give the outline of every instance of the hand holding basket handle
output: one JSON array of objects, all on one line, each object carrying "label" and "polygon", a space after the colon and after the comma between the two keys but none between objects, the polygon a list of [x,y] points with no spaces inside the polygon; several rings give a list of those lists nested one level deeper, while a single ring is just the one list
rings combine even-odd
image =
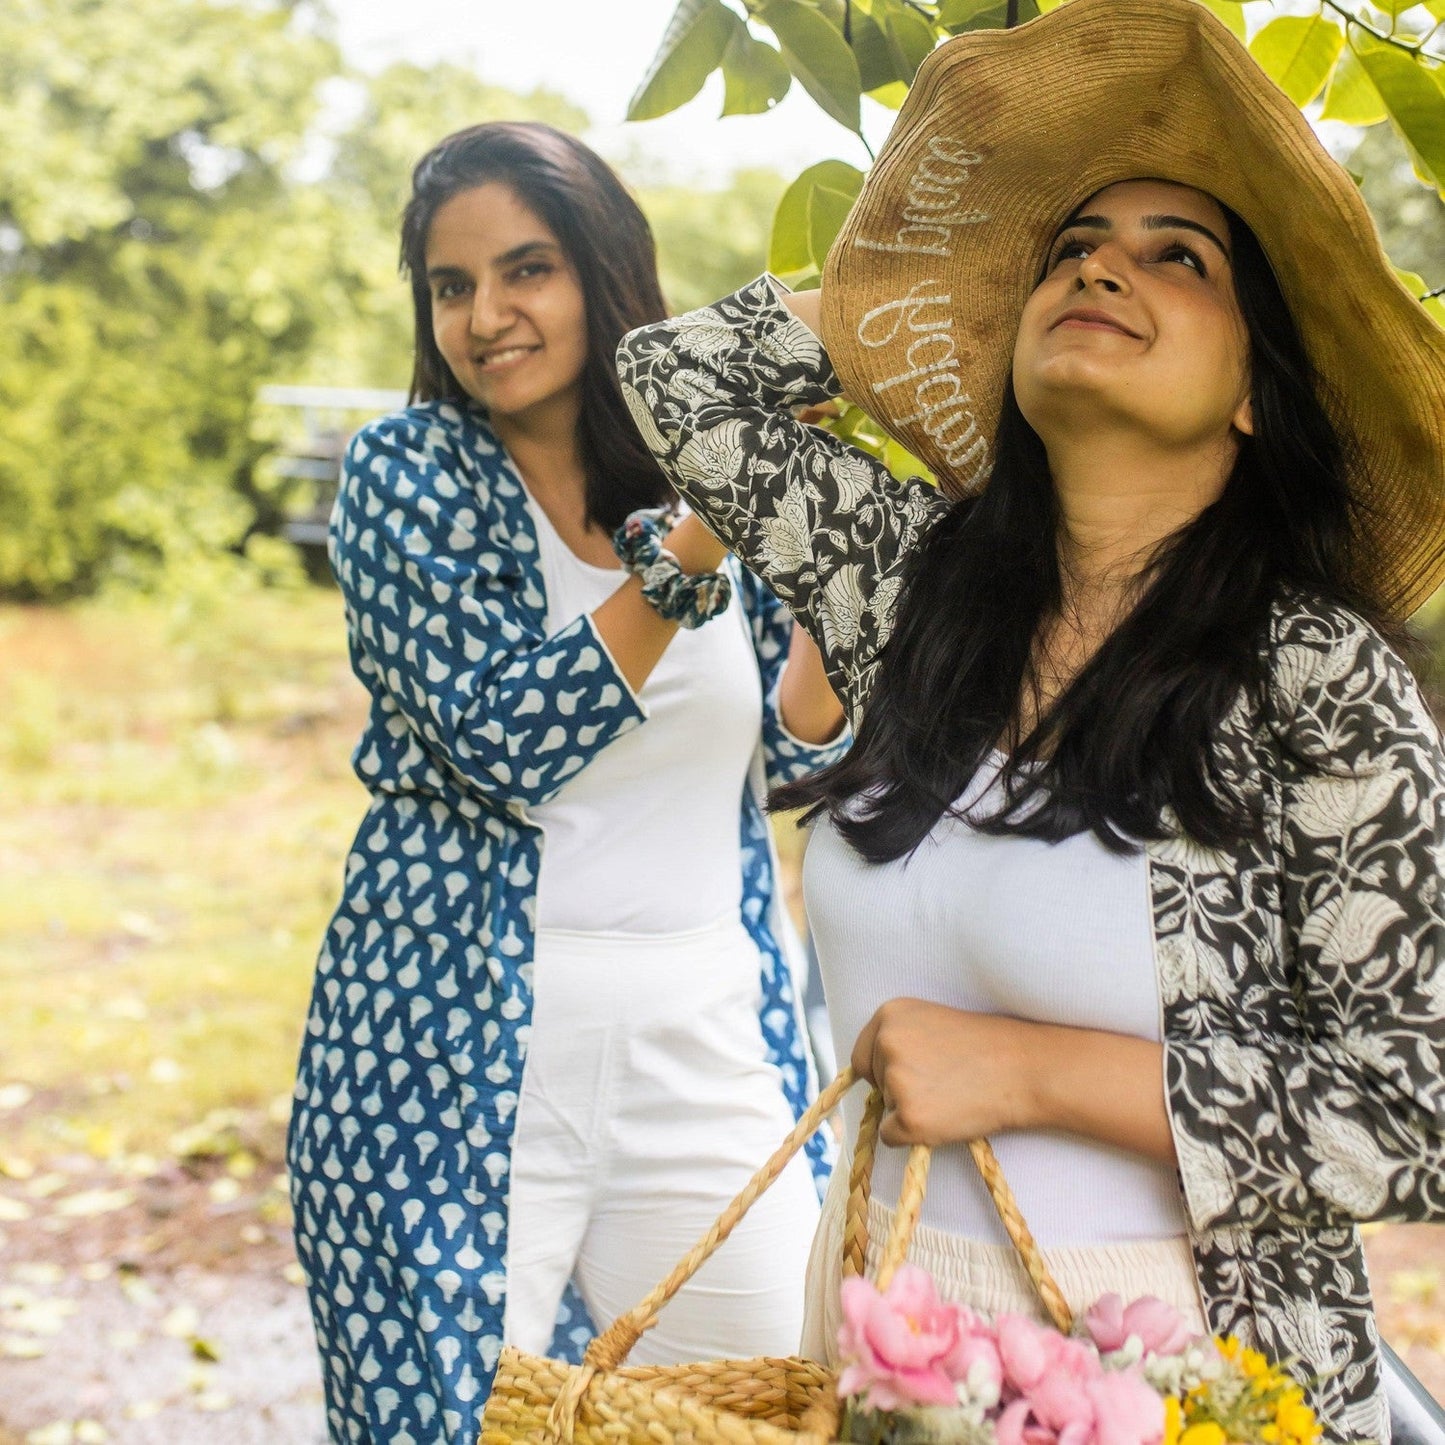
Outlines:
[{"label": "hand holding basket handle", "polygon": [[[521,1440],[579,1445],[630,1438],[682,1442],[727,1441],[742,1445],[818,1445],[836,1439],[840,1408],[833,1374],[817,1363],[800,1359],[715,1361],[674,1367],[623,1368],[627,1355],[667,1302],[691,1279],[838,1104],[859,1077],[848,1067],[827,1087],[773,1154],[666,1279],[591,1342],[580,1366],[570,1367],[511,1349],[504,1351],[483,1423],[482,1445],[500,1445]],[[986,1141],[968,1145],[1010,1236],[1054,1324],[1066,1331],[1072,1324],[1069,1308],[1047,1269]],[[843,1273],[862,1274],[867,1246],[867,1205],[883,1101],[877,1089],[869,1097],[853,1158],[844,1245]],[[911,1148],[897,1209],[877,1272],[877,1285],[884,1289],[906,1255],[923,1202],[930,1157],[928,1146]]]}]

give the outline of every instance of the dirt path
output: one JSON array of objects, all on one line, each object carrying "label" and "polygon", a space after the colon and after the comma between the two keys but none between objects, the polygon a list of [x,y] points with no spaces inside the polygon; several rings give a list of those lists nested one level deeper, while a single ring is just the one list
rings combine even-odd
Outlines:
[{"label": "dirt path", "polygon": [[325,1445],[320,1382],[303,1289],[269,1175],[235,1193],[224,1175],[209,1178],[175,1169],[141,1183],[104,1178],[87,1159],[38,1182],[64,1181],[34,1197],[13,1189],[0,1196],[4,1241],[0,1249],[0,1445]]}]

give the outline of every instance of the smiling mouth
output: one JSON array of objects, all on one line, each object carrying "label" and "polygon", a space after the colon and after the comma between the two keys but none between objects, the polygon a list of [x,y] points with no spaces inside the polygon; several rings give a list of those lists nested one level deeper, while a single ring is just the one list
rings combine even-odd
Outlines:
[{"label": "smiling mouth", "polygon": [[477,358],[477,364],[484,370],[502,369],[538,351],[540,347],[530,346],[513,346],[485,353]]},{"label": "smiling mouth", "polygon": [[1072,325],[1084,327],[1088,329],[1109,330],[1136,339],[1141,339],[1136,333],[1115,318],[1101,311],[1087,310],[1072,310],[1067,312],[1056,321],[1051,329],[1057,329],[1065,325]]}]

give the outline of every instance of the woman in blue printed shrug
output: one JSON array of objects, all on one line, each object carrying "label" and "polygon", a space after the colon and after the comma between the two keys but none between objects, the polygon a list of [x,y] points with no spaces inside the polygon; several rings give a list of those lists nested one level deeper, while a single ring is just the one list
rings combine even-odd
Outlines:
[{"label": "woman in blue printed shrug", "polygon": [[[333,1441],[420,1443],[473,1441],[502,1343],[568,1354],[655,1283],[782,1137],[815,1091],[796,992],[782,947],[776,865],[760,803],[766,789],[837,758],[842,717],[815,650],[772,596],[688,516],[656,547],[667,520],[645,513],[616,557],[611,534],[627,516],[673,496],[628,420],[610,357],[626,329],[663,317],[647,223],[611,172],[582,145],[545,126],[493,123],[451,136],[419,163],[402,236],[417,318],[413,406],[366,426],[351,443],[332,525],[332,560],[346,604],[353,667],[373,698],[354,766],[373,797],[348,859],[344,894],[324,940],[304,1039],[288,1148],[298,1248],[311,1294]],[[638,1359],[789,1351],[795,1343],[825,1144],[819,1136],[748,1238],[745,1229],[636,1352]]]}]

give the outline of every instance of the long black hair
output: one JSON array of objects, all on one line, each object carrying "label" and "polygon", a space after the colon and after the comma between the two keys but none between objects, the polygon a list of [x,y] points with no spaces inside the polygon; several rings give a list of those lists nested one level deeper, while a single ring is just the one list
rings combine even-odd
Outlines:
[{"label": "long black hair", "polygon": [[456,194],[492,182],[504,183],[550,228],[577,274],[585,302],[587,349],[581,384],[579,442],[586,473],[586,519],[612,532],[632,510],[669,501],[674,493],[638,433],[624,401],[614,362],[617,345],[627,331],[665,318],[668,313],[657,276],[654,238],[647,220],[616,174],[590,149],[571,136],[543,123],[498,121],[477,125],[444,138],[417,163],[401,229],[401,269],[410,279],[415,319],[415,353],[410,399],[466,401],[467,396],[444,359],[435,340],[425,255],[430,226],[439,208]]},{"label": "long black hair", "polygon": [[[1259,703],[1266,684],[1269,610],[1285,588],[1350,607],[1398,641],[1402,632],[1370,588],[1359,547],[1368,522],[1347,480],[1354,453],[1323,405],[1321,387],[1265,254],[1250,229],[1229,211],[1236,293],[1249,338],[1254,435],[1243,439],[1220,498],[1155,550],[1137,584],[1132,609],[1009,754],[999,807],[978,827],[1056,841],[1090,829],[1115,852],[1165,835],[1170,809],[1186,836],[1216,847],[1258,830],[1256,802],[1222,775],[1214,743],[1241,691]],[[856,850],[875,863],[911,853],[956,801],[992,749],[1015,734],[1021,695],[1032,687],[1039,627],[1061,609],[1060,515],[1043,442],[1022,415],[1010,384],[1003,400],[992,475],[981,495],[956,502],[910,561],[891,637],[852,749],[840,763],[773,794],[773,807],[824,810]]]}]

